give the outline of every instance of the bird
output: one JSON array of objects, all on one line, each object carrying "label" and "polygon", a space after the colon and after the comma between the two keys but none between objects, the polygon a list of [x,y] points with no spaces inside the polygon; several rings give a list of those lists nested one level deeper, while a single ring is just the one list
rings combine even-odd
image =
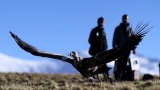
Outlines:
[{"label": "bird", "polygon": [[86,57],[84,58],[78,55],[79,54],[75,51],[71,51],[70,55],[64,55],[51,52],[44,51],[37,48],[36,47],[29,44],[21,39],[16,35],[10,31],[11,36],[12,36],[15,41],[19,46],[22,49],[27,52],[33,54],[31,55],[37,56],[51,58],[55,60],[59,60],[63,62],[66,62],[72,64],[72,65],[82,76],[86,78],[90,78],[94,75],[99,73],[100,71],[99,72],[101,65],[102,65],[110,62],[116,60],[116,58],[117,58],[129,51],[134,49],[137,48],[137,47],[142,40],[145,35],[149,32],[152,27],[148,28],[145,28],[150,24],[148,23],[139,22],[136,27],[133,31],[134,32],[132,36],[131,34],[131,38],[130,36],[127,41],[123,43],[119,46],[115,48],[107,50],[108,51],[101,52],[92,57]]}]

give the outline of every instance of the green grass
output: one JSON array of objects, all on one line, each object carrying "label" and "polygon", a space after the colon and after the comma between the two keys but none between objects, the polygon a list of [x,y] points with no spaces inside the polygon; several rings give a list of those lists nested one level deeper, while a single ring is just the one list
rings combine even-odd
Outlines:
[{"label": "green grass", "polygon": [[39,74],[17,73],[0,73],[0,90],[58,90],[56,89],[61,90],[160,90],[160,80],[157,78],[153,79],[155,80],[143,81],[137,81],[129,82],[129,81],[118,83],[109,83],[104,81],[100,82],[95,82],[93,83],[82,77],[81,75],[77,74]]}]

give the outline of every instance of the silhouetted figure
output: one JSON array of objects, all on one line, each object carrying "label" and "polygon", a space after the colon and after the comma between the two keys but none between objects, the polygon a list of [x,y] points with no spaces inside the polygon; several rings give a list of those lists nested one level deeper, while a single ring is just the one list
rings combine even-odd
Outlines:
[{"label": "silhouetted figure", "polygon": [[160,61],[158,67],[159,65],[159,79],[160,77]]},{"label": "silhouetted figure", "polygon": [[[131,28],[130,27],[129,21],[128,23],[129,18],[127,14],[124,14],[122,17],[122,21],[119,26],[116,27],[114,32],[113,39],[112,47],[114,48],[117,47],[128,40],[128,38],[132,36],[134,34]],[[127,63],[129,59],[130,53],[130,51],[127,52],[120,57],[116,59],[118,60],[115,61],[114,71],[114,75],[116,80],[123,80],[123,76],[125,78],[126,75],[124,75],[127,69]],[[134,48],[133,50],[133,54],[134,54],[136,53]]]},{"label": "silhouetted figure", "polygon": [[[95,54],[99,54],[98,53],[106,51],[108,48],[106,34],[104,30],[104,25],[105,21],[103,17],[99,17],[101,18],[98,18],[97,22],[97,26],[91,30],[88,41],[90,45],[89,52],[90,55],[94,57],[95,56],[97,55]],[[102,65],[100,68],[99,68],[101,72],[99,72],[103,74],[105,79],[107,80],[109,76],[108,70],[111,69],[107,67],[107,64]],[[98,78],[98,74],[94,76],[94,78]]]},{"label": "silhouetted figure", "polygon": [[[63,55],[54,53],[52,53],[40,50],[33,46],[23,41],[17,36],[10,32],[11,35],[19,46],[24,50],[27,52],[31,53],[31,54],[36,56],[52,58],[56,60],[58,60],[72,64],[73,67],[77,69],[83,77],[92,79],[92,76],[99,73],[99,67],[104,64],[108,63],[112,61],[129,51],[135,48],[143,38],[148,31],[148,29],[146,30],[143,29],[148,25],[148,23],[143,25],[142,24],[138,25],[136,29],[134,30],[136,31],[134,35],[133,35],[125,42],[119,46],[113,49],[108,50],[97,54],[96,56],[87,58],[83,58],[79,56],[77,52],[73,51],[70,54],[70,56]],[[67,67],[66,70],[68,69]]]}]

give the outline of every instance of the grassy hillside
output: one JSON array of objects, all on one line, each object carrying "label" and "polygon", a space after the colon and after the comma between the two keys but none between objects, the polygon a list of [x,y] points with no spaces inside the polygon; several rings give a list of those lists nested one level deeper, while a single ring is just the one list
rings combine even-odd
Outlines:
[{"label": "grassy hillside", "polygon": [[116,83],[109,83],[104,81],[100,82],[95,82],[93,83],[82,77],[82,76],[78,74],[72,75],[74,74],[69,75],[59,74],[39,74],[17,73],[0,73],[0,90],[11,90],[15,89],[22,90],[43,90],[80,90],[160,90],[160,80],[157,78],[153,79],[155,80],[143,81],[126,82]]}]

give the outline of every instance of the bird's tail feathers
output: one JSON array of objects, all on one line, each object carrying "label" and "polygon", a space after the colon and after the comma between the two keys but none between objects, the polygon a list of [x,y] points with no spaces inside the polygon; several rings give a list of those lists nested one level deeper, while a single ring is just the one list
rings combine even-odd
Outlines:
[{"label": "bird's tail feathers", "polygon": [[141,23],[138,23],[135,29],[134,31],[133,29],[133,33],[128,39],[128,40],[117,47],[106,51],[104,52],[100,52],[102,53],[97,54],[97,57],[101,59],[101,61],[99,61],[101,65],[102,64],[107,63],[115,60],[119,57],[128,52],[129,52],[137,47],[142,40],[144,36],[148,33],[151,28],[152,28],[154,27],[146,28],[149,24],[150,23],[146,23],[144,24],[143,22],[139,22]]},{"label": "bird's tail feathers", "polygon": [[129,38],[126,43],[127,45],[128,43],[127,47],[131,47],[129,48],[132,49],[136,48],[136,47],[141,41],[145,35],[149,32],[152,27],[153,29],[153,26],[148,28],[146,27],[148,26],[150,22],[148,23],[139,22],[133,32],[133,35],[130,37]]}]

